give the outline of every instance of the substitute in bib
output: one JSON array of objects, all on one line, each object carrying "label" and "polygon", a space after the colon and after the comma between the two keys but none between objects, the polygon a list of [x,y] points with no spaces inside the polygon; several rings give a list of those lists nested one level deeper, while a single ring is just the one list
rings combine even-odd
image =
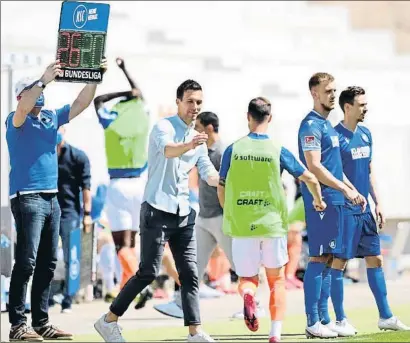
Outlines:
[{"label": "substitute in bib", "polygon": [[239,291],[244,301],[244,319],[247,326],[252,332],[258,330],[259,325],[256,313],[255,291],[258,285],[258,273],[261,266],[265,267],[270,291],[270,309],[272,322],[269,342],[280,342],[282,322],[284,316],[286,299],[285,292],[284,266],[288,261],[287,242],[288,224],[286,198],[282,185],[281,176],[281,170],[286,169],[290,174],[306,183],[313,196],[313,206],[318,210],[324,210],[326,205],[322,200],[319,183],[315,176],[304,168],[289,151],[270,139],[267,133],[268,125],[272,119],[270,102],[266,98],[259,97],[254,99],[249,103],[247,116],[250,133],[237,141],[227,148],[223,155],[220,171],[220,182],[218,188],[218,195],[221,205],[224,209],[223,218],[223,230],[225,234],[232,237],[232,252],[234,265],[240,280]]},{"label": "substitute in bib", "polygon": [[[123,59],[117,58],[117,65],[124,73],[131,87],[129,91],[110,93],[96,97],[94,103],[99,121],[104,130],[105,140],[105,150],[110,181],[107,191],[105,210],[110,226],[118,255],[122,268],[122,276],[120,285],[121,289],[130,277],[134,275],[138,267],[137,256],[134,249],[140,245],[136,242],[140,221],[140,210],[147,177],[148,139],[150,124],[150,119],[140,90],[126,69]],[[114,99],[120,100],[109,111],[105,103]]]}]

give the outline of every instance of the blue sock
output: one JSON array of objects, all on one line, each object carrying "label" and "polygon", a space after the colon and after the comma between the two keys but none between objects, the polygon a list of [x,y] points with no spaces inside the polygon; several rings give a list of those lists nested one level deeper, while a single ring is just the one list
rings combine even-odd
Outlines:
[{"label": "blue sock", "polygon": [[331,297],[336,316],[336,321],[342,321],[346,316],[344,312],[343,303],[344,296],[343,271],[331,268]]},{"label": "blue sock", "polygon": [[305,309],[307,317],[307,325],[310,326],[314,325],[315,323],[319,321],[318,302],[320,297],[321,289],[322,277],[322,273],[325,267],[325,263],[313,262],[309,262],[306,269],[304,277],[304,287]]},{"label": "blue sock", "polygon": [[322,275],[322,282],[320,299],[319,300],[318,305],[320,321],[324,324],[328,324],[331,320],[329,315],[328,306],[328,300],[330,296],[331,286],[331,272],[330,274],[331,269],[328,267],[326,267],[323,272]]},{"label": "blue sock", "polygon": [[392,317],[393,315],[389,306],[387,298],[387,289],[383,270],[380,266],[379,268],[367,268],[367,276],[369,285],[376,301],[377,306],[379,311],[380,318],[387,319]]}]

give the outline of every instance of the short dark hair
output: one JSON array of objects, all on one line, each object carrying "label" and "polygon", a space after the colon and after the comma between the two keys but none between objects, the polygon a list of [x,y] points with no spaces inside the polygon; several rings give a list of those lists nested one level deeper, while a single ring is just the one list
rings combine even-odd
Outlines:
[{"label": "short dark hair", "polygon": [[309,80],[309,90],[318,85],[323,81],[334,81],[334,76],[328,73],[322,72],[317,72],[319,73],[315,73]]},{"label": "short dark hair", "polygon": [[268,99],[267,99],[263,97],[258,97],[251,100],[248,106],[248,112],[252,117],[254,120],[260,123],[264,121],[266,117],[270,115],[271,113],[271,104]]},{"label": "short dark hair", "polygon": [[219,119],[217,115],[215,113],[211,112],[203,112],[199,114],[197,118],[204,127],[211,125],[213,126],[214,132],[218,133],[219,127]]},{"label": "short dark hair", "polygon": [[339,97],[339,104],[343,112],[344,112],[344,105],[347,103],[353,106],[355,97],[359,95],[363,95],[365,94],[365,90],[361,87],[357,86],[351,86],[342,91]]},{"label": "short dark hair", "polygon": [[183,98],[184,93],[189,90],[198,91],[202,91],[202,88],[199,83],[193,80],[189,79],[189,80],[184,81],[177,89],[176,95],[178,99],[182,100]]}]

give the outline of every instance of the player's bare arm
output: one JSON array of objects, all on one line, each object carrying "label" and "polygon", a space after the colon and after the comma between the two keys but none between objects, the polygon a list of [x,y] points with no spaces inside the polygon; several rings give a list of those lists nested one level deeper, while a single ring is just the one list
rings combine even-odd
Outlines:
[{"label": "player's bare arm", "polygon": [[[76,117],[80,114],[90,105],[94,98],[97,86],[97,84],[87,84],[81,91],[72,105],[70,110],[69,117],[70,121]],[[105,73],[107,69],[107,60],[103,58],[101,66],[103,73]]]},{"label": "player's bare arm", "polygon": [[[19,100],[15,113],[12,120],[14,127],[19,127],[23,125],[25,121],[27,116],[33,108],[38,98],[42,94],[43,88],[37,85],[35,85],[27,90],[23,91]],[[58,60],[50,64],[46,69],[40,80],[44,85],[48,84],[61,74],[61,67]]]},{"label": "player's bare arm", "polygon": [[217,193],[219,201],[219,202],[222,208],[224,208],[225,196],[225,181],[224,179],[220,179],[217,188]]},{"label": "player's bare arm", "polygon": [[304,154],[306,160],[307,166],[309,171],[313,173],[319,181],[321,183],[327,186],[335,189],[342,192],[352,203],[356,205],[361,203],[362,201],[358,192],[351,189],[343,182],[334,177],[321,163],[321,152],[316,150],[312,151],[305,151]]},{"label": "player's bare arm", "polygon": [[372,162],[370,162],[370,194],[375,204],[375,210],[376,218],[379,224],[379,228],[381,229],[384,227],[385,223],[385,216],[381,205],[380,202],[379,194],[377,190],[376,182],[374,173],[372,169]]},{"label": "player's bare arm", "polygon": [[314,200],[313,203],[315,210],[319,211],[323,211],[325,210],[327,206],[325,202],[323,201],[322,196],[320,184],[318,180],[313,173],[307,170],[297,179],[305,183],[313,197]]},{"label": "player's bare arm", "polygon": [[129,98],[133,96],[133,95],[132,91],[124,91],[120,92],[114,92],[105,94],[98,96],[94,99],[94,104],[96,111],[103,107],[105,103],[117,98],[121,97],[125,97]]},{"label": "player's bare arm", "polygon": [[120,56],[116,60],[116,62],[118,66],[124,73],[132,89],[132,92],[133,96],[142,98],[143,100],[143,96],[142,93],[140,89],[137,85],[135,81],[131,76],[125,66],[124,58],[123,60]]}]

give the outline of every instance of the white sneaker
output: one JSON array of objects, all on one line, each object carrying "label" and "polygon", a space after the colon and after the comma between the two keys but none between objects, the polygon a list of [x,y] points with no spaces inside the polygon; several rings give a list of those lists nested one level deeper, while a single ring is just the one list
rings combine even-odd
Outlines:
[{"label": "white sneaker", "polygon": [[407,326],[400,321],[397,317],[393,316],[392,317],[388,319],[384,319],[380,318],[378,322],[378,326],[380,330],[384,330],[403,331],[410,331],[410,327]]},{"label": "white sneaker", "polygon": [[221,297],[225,295],[224,293],[210,287],[205,284],[202,284],[199,288],[199,297],[204,299],[217,298]]},{"label": "white sneaker", "polygon": [[215,340],[209,336],[209,335],[202,331],[199,332],[199,333],[193,336],[192,336],[189,334],[187,338],[187,341],[190,342],[215,342]]},{"label": "white sneaker", "polygon": [[309,338],[335,338],[339,335],[337,333],[331,330],[326,326],[320,323],[321,322],[316,322],[313,326],[307,327],[306,326],[305,333],[306,337]]},{"label": "white sneaker", "polygon": [[117,322],[106,323],[105,319],[105,315],[103,315],[96,323],[95,321],[94,327],[95,329],[104,340],[106,342],[126,342],[122,336],[121,332],[122,328],[119,326]]},{"label": "white sneaker", "polygon": [[342,321],[338,321],[334,322],[332,321],[327,324],[323,324],[332,331],[337,333],[339,337],[348,337],[355,336],[357,332],[357,330],[348,322],[346,318],[345,317]]},{"label": "white sneaker", "polygon": [[[262,318],[266,317],[266,312],[264,308],[261,305],[259,300],[256,301],[257,306],[256,317],[258,318]],[[238,319],[243,320],[244,318],[244,313],[243,309],[239,311],[234,313],[231,317],[231,319]]]}]

